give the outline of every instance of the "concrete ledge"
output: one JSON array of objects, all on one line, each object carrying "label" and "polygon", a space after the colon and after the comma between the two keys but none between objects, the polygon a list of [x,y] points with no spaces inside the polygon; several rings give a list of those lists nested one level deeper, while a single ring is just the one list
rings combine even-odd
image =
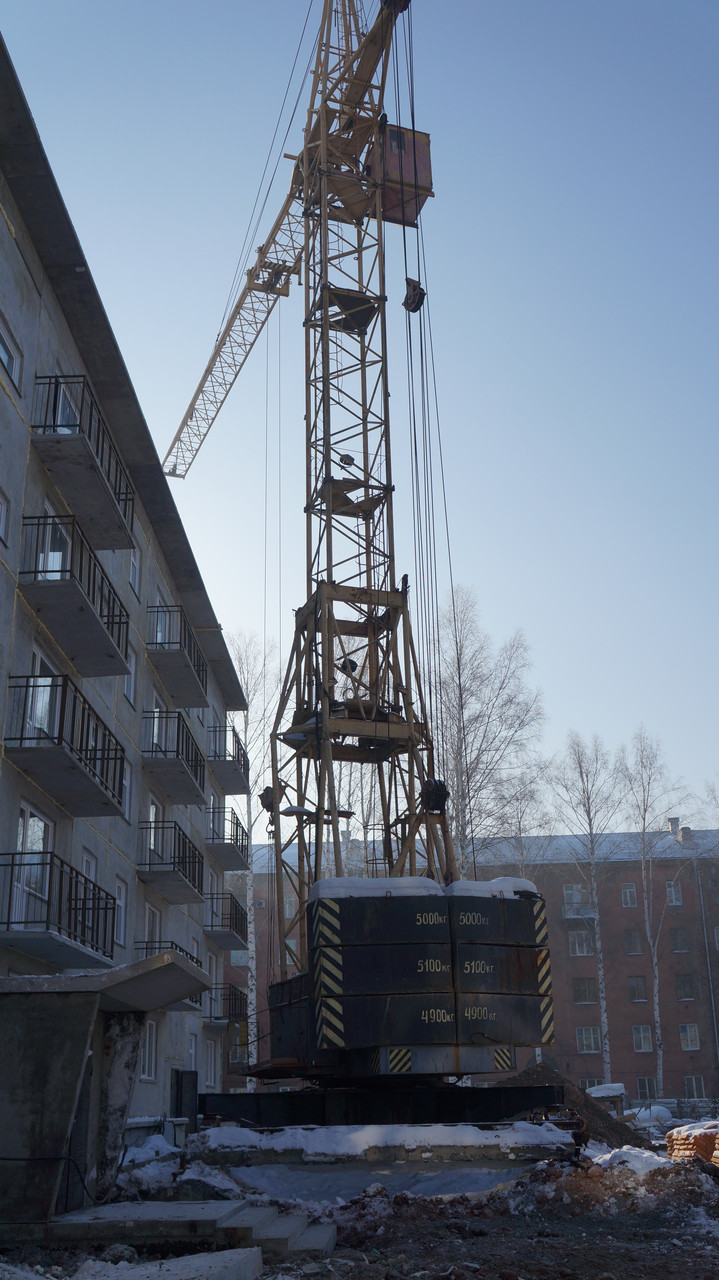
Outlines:
[{"label": "concrete ledge", "polygon": [[[123,1280],[253,1280],[261,1272],[263,1265],[261,1248],[254,1247],[170,1258],[161,1261],[123,1265],[120,1273]],[[81,1266],[76,1274],[78,1280],[116,1280],[119,1271],[116,1265],[90,1259]]]}]

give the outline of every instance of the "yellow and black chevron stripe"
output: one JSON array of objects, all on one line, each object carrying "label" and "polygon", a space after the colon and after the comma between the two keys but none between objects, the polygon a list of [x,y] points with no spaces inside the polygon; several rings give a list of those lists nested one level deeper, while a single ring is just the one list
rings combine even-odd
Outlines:
[{"label": "yellow and black chevron stripe", "polygon": [[341,1000],[326,998],[315,1002],[316,1036],[318,1049],[340,1049],[345,1047],[344,1024]]},{"label": "yellow and black chevron stripe", "polygon": [[375,1048],[371,1052],[371,1061],[370,1059],[371,1070],[373,1074],[379,1074],[380,1068],[380,1058],[379,1049]]},{"label": "yellow and black chevron stripe", "polygon": [[540,996],[551,995],[552,988],[551,975],[550,952],[546,949],[540,949],[537,956],[538,976],[538,989]]},{"label": "yellow and black chevron stripe", "polygon": [[544,900],[535,900],[533,908],[534,912],[536,944],[540,946],[547,945],[548,941],[548,931],[546,915],[546,908]]},{"label": "yellow and black chevron stripe", "polygon": [[494,1051],[494,1069],[498,1071],[506,1071],[511,1069],[512,1065],[512,1053],[509,1047],[504,1046],[500,1047],[496,1047]]},{"label": "yellow and black chevron stripe", "polygon": [[406,1073],[411,1071],[412,1059],[412,1054],[411,1049],[399,1048],[390,1048],[389,1053],[389,1069],[390,1073]]},{"label": "yellow and black chevron stripe", "polygon": [[325,899],[318,899],[314,905],[312,929],[314,947],[327,946],[341,946],[339,903],[335,900]]},{"label": "yellow and black chevron stripe", "polygon": [[313,964],[313,981],[315,1002],[319,1002],[325,996],[339,996],[343,994],[343,972],[342,951],[338,948],[321,947],[314,953]]},{"label": "yellow and black chevron stripe", "polygon": [[540,1003],[541,1029],[541,1044],[554,1044],[554,1027],[553,1006],[552,995],[542,996]]}]

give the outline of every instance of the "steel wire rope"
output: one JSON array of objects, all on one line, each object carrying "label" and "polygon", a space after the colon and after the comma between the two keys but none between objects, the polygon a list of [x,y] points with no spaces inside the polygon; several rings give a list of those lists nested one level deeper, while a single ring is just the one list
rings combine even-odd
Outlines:
[{"label": "steel wire rope", "polygon": [[262,193],[262,186],[269,167],[282,116],[287,100],[311,13],[316,0],[310,0],[293,61],[292,66],[270,144],[238,259],[217,336],[218,340],[240,292],[240,284],[251,251],[250,247],[254,240],[268,201],[287,139],[291,130],[317,48],[319,37],[315,38],[290,117],[264,197],[258,211],[258,206]]}]

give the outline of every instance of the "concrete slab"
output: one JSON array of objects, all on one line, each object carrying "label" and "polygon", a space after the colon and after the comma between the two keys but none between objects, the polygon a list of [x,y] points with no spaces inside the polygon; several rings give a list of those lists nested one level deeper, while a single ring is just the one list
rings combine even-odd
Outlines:
[{"label": "concrete slab", "polygon": [[242,1207],[242,1201],[228,1201],[127,1203],[99,1206],[58,1217],[49,1222],[48,1233],[51,1239],[64,1242],[72,1241],[83,1244],[111,1242],[119,1238],[131,1241],[135,1245],[170,1240],[206,1239],[215,1241],[218,1229]]},{"label": "concrete slab", "polygon": [[267,1227],[262,1230],[261,1235],[256,1236],[257,1243],[261,1246],[263,1254],[271,1258],[286,1259],[301,1236],[307,1228],[307,1218],[303,1215],[280,1215]]},{"label": "concrete slab", "polygon": [[[123,1265],[120,1272],[123,1280],[252,1280],[261,1272],[263,1265],[261,1249],[255,1247],[169,1258],[161,1261]],[[76,1275],[78,1280],[115,1280],[118,1275],[117,1265],[90,1259],[81,1265]]]},{"label": "concrete slab", "polygon": [[317,1258],[329,1257],[335,1248],[337,1235],[337,1229],[335,1223],[317,1223],[306,1227],[299,1237],[290,1246],[289,1252],[291,1255],[301,1253],[310,1257]]},{"label": "concrete slab", "polygon": [[220,1241],[225,1241],[229,1244],[259,1243],[263,1233],[279,1215],[277,1208],[270,1206],[248,1206],[241,1209],[223,1222],[218,1231],[218,1237]]}]

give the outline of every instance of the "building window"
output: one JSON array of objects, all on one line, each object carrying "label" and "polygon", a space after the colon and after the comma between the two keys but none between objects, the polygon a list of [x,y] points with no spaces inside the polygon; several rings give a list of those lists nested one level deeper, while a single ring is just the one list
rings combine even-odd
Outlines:
[{"label": "building window", "polygon": [[684,1096],[688,1099],[704,1098],[705,1096],[703,1076],[699,1075],[686,1075],[683,1077],[684,1089]]},{"label": "building window", "polygon": [[628,980],[629,998],[631,1002],[647,1001],[646,980],[644,976],[638,976],[630,976]]},{"label": "building window", "polygon": [[571,956],[590,956],[594,954],[594,935],[588,930],[573,930],[569,932],[569,951]]},{"label": "building window", "polygon": [[[161,927],[161,918],[159,910],[150,904],[146,902],[145,911],[145,924],[146,940],[148,944],[156,944],[160,942]],[[148,954],[153,954],[152,950],[148,948]]]},{"label": "building window", "polygon": [[122,878],[117,877],[115,883],[115,893],[116,903],[114,937],[114,942],[121,946],[125,946],[126,938],[127,906],[128,885]]},{"label": "building window", "polygon": [[131,821],[132,783],[132,768],[127,758],[125,756],[123,771],[122,797],[123,815],[127,821]]},{"label": "building window", "polygon": [[637,907],[637,900],[636,885],[633,883],[626,883],[621,885],[621,899],[623,908],[633,908]]},{"label": "building window", "polygon": [[581,1078],[579,1082],[579,1087],[585,1091],[598,1086],[603,1085],[604,1081],[603,1077],[589,1077],[587,1078]]},{"label": "building window", "polygon": [[0,320],[0,362],[17,387],[19,383],[20,355],[19,350],[10,335],[6,326]]},{"label": "building window", "polygon": [[597,998],[596,987],[596,981],[594,977],[573,978],[573,997],[574,1003],[596,1003]]},{"label": "building window", "polygon": [[656,1077],[648,1076],[637,1077],[637,1097],[642,1101],[650,1101],[656,1099]]},{"label": "building window", "polygon": [[0,540],[7,545],[9,526],[9,501],[4,492],[0,489]]},{"label": "building window", "polygon": [[680,1041],[681,1049],[685,1051],[699,1050],[700,1046],[699,1033],[697,1024],[687,1023],[679,1026]]},{"label": "building window", "polygon": [[694,1000],[694,995],[692,974],[675,975],[675,995],[678,1000]]},{"label": "building window", "polygon": [[213,1039],[208,1039],[206,1043],[206,1089],[217,1089],[217,1081],[218,1077],[217,1062],[218,1055],[217,1050],[217,1041]]},{"label": "building window", "polygon": [[625,953],[629,955],[638,954],[642,954],[642,941],[639,929],[626,929],[624,933]]},{"label": "building window", "polygon": [[601,1047],[600,1034],[600,1029],[596,1026],[580,1027],[576,1029],[576,1033],[577,1053],[582,1054],[600,1052]]},{"label": "building window", "polygon": [[632,1027],[633,1041],[633,1045],[635,1052],[652,1052],[652,1042],[651,1025],[635,1025]]},{"label": "building window", "polygon": [[140,598],[141,572],[141,553],[139,548],[135,544],[130,551],[130,560],[129,583],[137,597]]},{"label": "building window", "polygon": [[190,1033],[189,1038],[188,1057],[189,1065],[189,1069],[195,1071],[197,1070],[197,1064],[198,1056],[197,1052],[198,1046],[198,1037],[196,1033]]},{"label": "building window", "polygon": [[682,905],[682,892],[681,883],[677,880],[669,880],[666,882],[667,904],[670,906],[678,906]]},{"label": "building window", "polygon": [[564,901],[565,907],[578,906],[590,906],[591,902],[590,891],[588,887],[580,884],[563,884]]},{"label": "building window", "polygon": [[687,927],[683,926],[670,930],[670,938],[671,950],[674,952],[689,952],[689,939]]},{"label": "building window", "polygon": [[124,679],[124,693],[129,702],[134,706],[135,704],[136,680],[136,663],[137,659],[135,649],[130,645],[128,645],[127,659],[129,670]]},{"label": "building window", "polygon": [[141,1068],[141,1079],[148,1080],[156,1080],[157,1076],[157,1023],[155,1019],[147,1018],[145,1025],[142,1043]]}]

